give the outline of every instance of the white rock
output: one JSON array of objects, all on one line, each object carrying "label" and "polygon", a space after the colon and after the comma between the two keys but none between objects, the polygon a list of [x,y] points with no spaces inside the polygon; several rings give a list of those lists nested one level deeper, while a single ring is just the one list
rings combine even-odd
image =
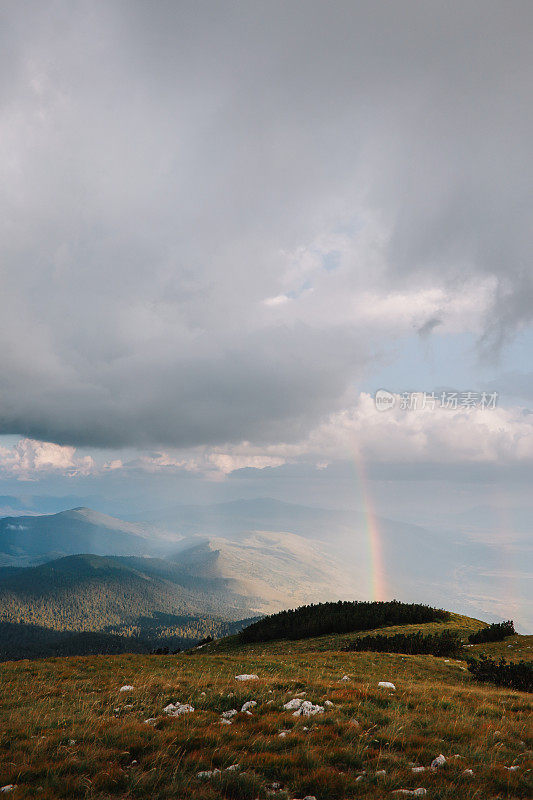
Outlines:
[{"label": "white rock", "polygon": [[241,709],[241,712],[248,712],[249,714],[250,709],[255,707],[257,706],[257,702],[252,700],[253,701],[248,701],[244,703]]},{"label": "white rock", "polygon": [[432,770],[436,770],[445,766],[447,762],[446,759],[443,754],[439,754],[431,763],[431,768]]},{"label": "white rock", "polygon": [[393,790],[392,794],[406,796],[410,796],[415,797],[420,796],[424,796],[427,794],[427,790],[422,787],[413,790],[407,789],[403,789]]},{"label": "white rock", "polygon": [[412,768],[412,772],[415,773],[420,773],[424,772],[426,768],[423,766],[417,766]]},{"label": "white rock", "polygon": [[303,800],[316,800],[316,798],[317,797],[308,795],[303,798]]},{"label": "white rock", "polygon": [[232,724],[232,720],[230,719],[226,719],[222,718],[220,721],[221,724],[231,725]]},{"label": "white rock", "polygon": [[240,765],[241,764],[237,763],[226,768],[225,772],[235,772],[240,770]]},{"label": "white rock", "polygon": [[218,768],[213,770],[201,771],[197,773],[197,777],[203,779],[209,779],[217,776],[221,774],[221,772]]},{"label": "white rock", "polygon": [[288,730],[282,730],[282,731],[278,733],[278,737],[283,738],[284,738],[291,732]]},{"label": "white rock", "polygon": [[237,709],[230,709],[232,710],[224,711],[221,715],[222,719],[231,720],[238,713]]},{"label": "white rock", "polygon": [[147,724],[153,726],[157,723],[157,718],[149,718],[144,721],[144,724]]},{"label": "white rock", "polygon": [[505,767],[508,771],[513,772],[515,772],[519,770],[519,765],[512,765],[514,766],[507,767],[507,766]]},{"label": "white rock", "polygon": [[130,685],[123,685],[119,690],[119,692],[129,692],[134,690],[134,686]]},{"label": "white rock", "polygon": [[381,777],[386,776],[386,770],[377,770],[375,774],[377,778],[378,776]]},{"label": "white rock", "polygon": [[14,791],[16,787],[17,786],[13,784],[9,784],[0,788],[0,793],[10,793]]},{"label": "white rock", "polygon": [[200,694],[201,697],[205,697],[206,696],[206,692],[204,691],[203,690]]},{"label": "white rock", "polygon": [[389,690],[395,691],[396,689],[395,685],[393,683],[386,681],[381,681],[379,682],[378,683],[378,687],[380,688],[391,689]]},{"label": "white rock", "polygon": [[283,708],[286,710],[290,710],[299,709],[304,701],[300,698],[294,698],[285,704],[284,703]]},{"label": "white rock", "polygon": [[319,705],[314,704],[309,701],[303,701],[301,705],[293,714],[293,716],[310,716],[322,713],[324,712],[324,707]]},{"label": "white rock", "polygon": [[472,769],[465,769],[462,774],[463,776],[471,778],[472,777],[474,777],[474,773]]},{"label": "white rock", "polygon": [[188,704],[179,704],[181,703],[173,704],[171,703],[163,709],[164,713],[170,716],[179,716],[183,714],[190,713],[194,712],[195,708]]},{"label": "white rock", "polygon": [[360,782],[364,780],[364,775],[358,775],[355,780],[355,782]]},{"label": "white rock", "polygon": [[345,674],[341,679],[343,681],[349,681],[351,680],[349,676]]},{"label": "white rock", "polygon": [[244,681],[257,680],[259,679],[258,675],[254,674],[243,674],[235,676],[235,680]]},{"label": "white rock", "polygon": [[324,701],[324,706],[329,707],[333,707],[334,705],[334,703],[328,699],[329,700]]}]

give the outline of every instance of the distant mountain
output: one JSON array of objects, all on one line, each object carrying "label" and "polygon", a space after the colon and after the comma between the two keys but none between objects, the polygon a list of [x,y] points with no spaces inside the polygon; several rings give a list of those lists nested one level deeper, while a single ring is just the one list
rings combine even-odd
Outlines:
[{"label": "distant mountain", "polygon": [[172,558],[177,561],[182,569],[195,578],[222,581],[237,595],[247,598],[252,612],[262,613],[326,599],[341,599],[361,597],[351,570],[319,544],[287,532],[255,531],[235,542],[222,538],[191,538],[180,543],[179,548]]},{"label": "distant mountain", "polygon": [[98,555],[156,555],[168,550],[167,542],[153,527],[124,521],[86,508],[76,508],[51,515],[31,516],[11,516],[0,519],[0,566],[24,566],[42,563],[64,556],[82,553],[92,553]]}]

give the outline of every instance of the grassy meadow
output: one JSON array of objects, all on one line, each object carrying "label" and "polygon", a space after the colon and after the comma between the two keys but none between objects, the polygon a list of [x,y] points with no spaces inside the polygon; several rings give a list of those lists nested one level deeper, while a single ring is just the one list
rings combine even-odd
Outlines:
[{"label": "grassy meadow", "polygon": [[[17,785],[7,796],[17,798],[130,798],[214,800],[218,798],[302,798],[311,794],[319,800],[402,797],[394,790],[426,788],[428,800],[523,798],[531,796],[532,695],[474,683],[462,660],[383,653],[345,652],[339,650],[354,633],[313,639],[241,646],[234,638],[205,647],[197,653],[172,656],[127,655],[60,658],[0,663],[0,786]],[[533,653],[533,637],[515,636],[500,643],[477,645],[464,650],[531,661]],[[455,614],[450,622],[389,628],[391,633],[413,629],[431,632],[451,627],[467,634],[482,624]],[[309,717],[295,716],[282,705],[297,696],[326,707],[324,713]],[[190,703],[196,711],[172,719],[162,712],[170,702]],[[428,765],[442,752],[448,763],[434,772]],[[235,708],[239,712],[228,725],[221,722],[221,713]],[[239,683],[236,674],[257,673],[259,680]],[[250,716],[239,710],[248,700],[257,701]],[[393,681],[397,691],[379,688],[378,681]],[[199,771],[221,770],[213,777],[198,777]],[[134,686],[133,691],[119,692],[126,683]]]}]

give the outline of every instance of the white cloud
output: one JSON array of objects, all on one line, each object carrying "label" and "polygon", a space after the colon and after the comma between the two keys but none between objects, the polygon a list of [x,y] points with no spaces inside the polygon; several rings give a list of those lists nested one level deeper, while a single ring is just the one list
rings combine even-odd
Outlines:
[{"label": "white cloud", "polygon": [[75,448],[70,446],[62,446],[52,443],[23,438],[11,447],[0,447],[0,476],[4,478],[13,477],[22,480],[35,480],[46,474],[54,473],[70,477],[92,474],[96,469],[95,462],[91,456],[78,454]]}]

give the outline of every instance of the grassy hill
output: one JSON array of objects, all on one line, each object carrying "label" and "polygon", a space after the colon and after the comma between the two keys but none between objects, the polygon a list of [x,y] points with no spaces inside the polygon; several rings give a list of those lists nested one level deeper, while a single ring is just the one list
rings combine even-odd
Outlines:
[{"label": "grassy hill", "polygon": [[[463,660],[341,650],[349,638],[364,634],[351,633],[301,640],[239,645],[234,637],[180,656],[98,656],[0,664],[0,785],[16,783],[14,798],[130,798],[214,800],[218,798],[301,798],[312,794],[319,800],[338,800],[399,798],[394,790],[426,788],[428,800],[527,798],[530,793],[532,696],[475,682]],[[497,643],[472,646],[467,652],[504,653],[507,658],[533,658],[533,637],[516,636]],[[432,632],[451,626],[466,636],[484,623],[454,614],[446,621],[378,629],[378,633],[417,630]],[[309,717],[297,716],[282,706],[296,696],[324,707],[324,713]],[[196,711],[172,719],[162,712],[170,702],[190,703]],[[436,772],[429,769],[432,760],[442,752],[447,764]],[[234,679],[241,673],[256,673],[258,680],[243,682]],[[221,723],[221,713],[237,709],[230,725]],[[250,699],[257,703],[249,715],[239,710]],[[378,687],[380,681],[394,682],[396,691]],[[222,771],[208,778],[197,774],[214,768]],[[131,692],[119,692],[124,684],[134,685]]]}]

